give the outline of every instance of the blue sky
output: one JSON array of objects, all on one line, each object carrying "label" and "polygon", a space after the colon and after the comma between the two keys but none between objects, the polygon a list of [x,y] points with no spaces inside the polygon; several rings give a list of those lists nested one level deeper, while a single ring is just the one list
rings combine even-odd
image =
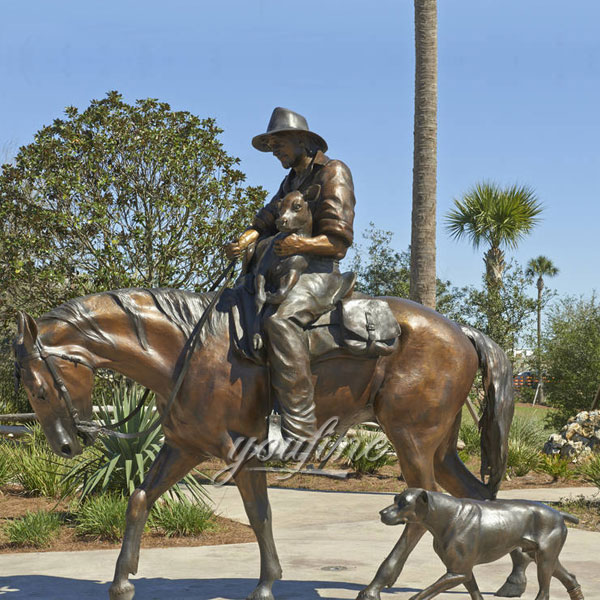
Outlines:
[{"label": "blue sky", "polygon": [[[357,196],[356,239],[369,223],[395,232],[394,243],[399,250],[406,248],[410,238],[414,62],[413,1],[306,0],[301,4],[271,0],[199,0],[143,1],[5,0],[1,3],[0,42],[0,154],[14,153],[17,147],[30,142],[36,130],[61,115],[65,105],[85,106],[115,88],[129,101],[152,96],[200,116],[213,116],[225,131],[222,139],[228,151],[240,158],[250,184],[260,184],[274,193],[284,173],[275,158],[252,149],[251,136],[264,131],[274,106],[285,106],[306,115],[310,126],[329,142],[329,156],[344,160],[353,172]],[[600,4],[595,0],[581,0],[574,4],[549,0],[463,0],[459,2],[439,1],[438,275],[458,285],[479,284],[483,268],[482,255],[464,242],[451,241],[443,228],[443,216],[456,198],[481,179],[532,186],[545,206],[543,221],[512,255],[522,263],[539,254],[548,255],[562,271],[550,284],[562,294],[589,294],[598,286],[600,202],[600,153],[598,149],[600,90]]]}]

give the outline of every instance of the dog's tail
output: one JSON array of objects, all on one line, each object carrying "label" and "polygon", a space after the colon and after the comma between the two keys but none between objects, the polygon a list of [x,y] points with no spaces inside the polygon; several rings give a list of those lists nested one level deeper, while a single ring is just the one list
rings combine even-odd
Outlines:
[{"label": "dog's tail", "polygon": [[469,326],[460,325],[462,331],[470,339],[478,354],[485,395],[485,405],[479,424],[481,435],[481,478],[486,484],[494,499],[506,471],[508,455],[508,435],[514,412],[512,365],[503,350],[485,334]]},{"label": "dog's tail", "polygon": [[572,523],[577,524],[579,523],[579,519],[571,514],[560,511],[559,511],[564,520],[569,522]]}]

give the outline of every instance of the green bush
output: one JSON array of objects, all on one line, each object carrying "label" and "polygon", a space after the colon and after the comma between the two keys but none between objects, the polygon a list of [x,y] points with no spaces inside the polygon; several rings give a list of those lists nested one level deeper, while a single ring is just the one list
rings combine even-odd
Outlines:
[{"label": "green bush", "polygon": [[531,471],[536,469],[539,463],[541,454],[536,447],[526,443],[521,440],[509,438],[508,449],[507,472],[511,477],[515,476],[520,477],[525,475]]},{"label": "green bush", "polygon": [[[123,494],[130,494],[141,484],[148,469],[154,460],[162,444],[162,435],[161,428],[157,428],[137,438],[125,439],[102,435],[86,456],[76,461],[65,478],[71,488],[79,491],[82,500],[93,494],[112,492]],[[120,379],[107,385],[99,396],[98,403],[100,410],[96,417],[103,423],[120,421],[132,414],[140,399],[144,389],[139,386]],[[158,417],[153,396],[151,396],[139,413],[117,429],[121,432],[128,433],[146,431]],[[206,497],[205,490],[189,473],[182,481],[196,500],[201,501]],[[171,497],[182,498],[186,493],[175,485],[168,493]]]},{"label": "green bush", "polygon": [[57,533],[60,526],[60,517],[55,513],[44,511],[39,511],[34,513],[29,512],[25,516],[16,519],[5,525],[5,532],[10,543],[16,546],[23,547],[33,547],[40,548],[48,546]]},{"label": "green bush", "polygon": [[384,434],[360,429],[358,429],[355,437],[349,439],[348,443],[344,448],[342,456],[346,464],[350,465],[355,472],[359,474],[373,474],[380,470],[383,466],[394,464],[396,459],[393,447]]},{"label": "green bush", "polygon": [[64,476],[68,468],[66,460],[59,457],[52,452],[47,443],[40,426],[36,424],[30,427],[30,433],[24,437],[23,441],[10,446],[6,445],[6,460],[12,461],[15,466],[14,480],[23,486],[25,492],[30,495],[43,496],[57,498],[67,496],[70,489],[68,483],[64,481]]},{"label": "green bush", "polygon": [[150,515],[150,525],[154,528],[158,528],[168,537],[194,536],[214,527],[214,512],[204,504],[197,504],[187,499],[183,500],[175,500],[169,499],[164,501],[160,501],[155,504]]},{"label": "green bush", "polygon": [[600,454],[593,454],[589,459],[579,464],[576,472],[587,482],[600,488]]},{"label": "green bush", "polygon": [[4,485],[14,479],[16,470],[13,447],[13,443],[0,442],[0,486]]},{"label": "green bush", "polygon": [[480,434],[477,426],[470,417],[462,421],[459,432],[459,439],[463,441],[465,445],[464,449],[460,451],[461,458],[464,457],[476,456],[480,454]]},{"label": "green bush", "polygon": [[512,422],[509,432],[509,439],[522,445],[527,445],[541,451],[548,438],[548,432],[542,422],[534,417],[515,415]]},{"label": "green bush", "polygon": [[553,478],[553,483],[561,479],[572,479],[574,474],[569,467],[569,461],[556,455],[552,455],[542,454],[535,470],[542,473],[549,475]]},{"label": "green bush", "polygon": [[89,496],[85,502],[79,504],[75,517],[77,534],[83,536],[89,536],[94,538],[113,542],[118,541],[123,537],[125,526],[125,519],[128,500],[124,496],[117,494],[104,494],[95,496]]}]

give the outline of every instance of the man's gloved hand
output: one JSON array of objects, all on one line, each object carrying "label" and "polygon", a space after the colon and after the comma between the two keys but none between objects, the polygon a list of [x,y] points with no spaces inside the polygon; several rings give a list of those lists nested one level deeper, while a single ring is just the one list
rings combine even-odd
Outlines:
[{"label": "man's gloved hand", "polygon": [[231,260],[239,258],[247,247],[259,237],[259,232],[253,229],[249,229],[244,232],[237,241],[226,244],[224,248],[227,258]]}]

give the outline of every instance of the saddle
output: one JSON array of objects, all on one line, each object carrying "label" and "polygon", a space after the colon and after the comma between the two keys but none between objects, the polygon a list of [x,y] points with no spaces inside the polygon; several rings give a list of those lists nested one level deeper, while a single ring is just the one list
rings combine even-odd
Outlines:
[{"label": "saddle", "polygon": [[[397,348],[401,331],[396,319],[389,306],[385,301],[369,297],[359,293],[353,293],[356,277],[354,273],[343,273],[340,286],[333,296],[334,309],[322,315],[305,329],[306,340],[311,361],[322,360],[339,354],[353,356],[358,358],[373,359],[390,354]],[[218,309],[229,311],[230,338],[235,352],[261,365],[266,365],[266,349],[254,350],[252,339],[255,332],[255,323],[252,276],[248,274],[228,293]]]}]

